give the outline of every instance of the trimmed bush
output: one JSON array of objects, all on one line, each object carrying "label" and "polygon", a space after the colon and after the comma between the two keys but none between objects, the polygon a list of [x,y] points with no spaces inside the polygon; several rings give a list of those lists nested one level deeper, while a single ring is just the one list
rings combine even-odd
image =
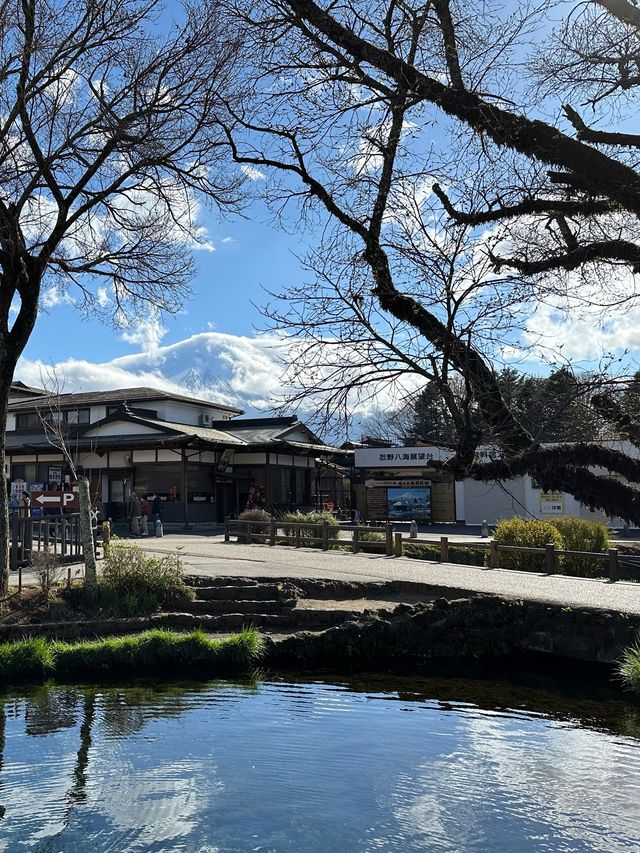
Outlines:
[{"label": "trimmed bush", "polygon": [[[609,531],[604,523],[577,518],[561,517],[548,521],[561,533],[564,543],[564,549],[600,553],[606,553],[609,547]],[[580,558],[564,557],[564,574],[585,577],[596,577],[606,574],[606,565],[603,561]]]},{"label": "trimmed bush", "polygon": [[[243,521],[248,521],[252,522],[252,533],[264,534],[268,533],[271,519],[271,515],[263,509],[255,507],[256,508],[246,509],[238,515],[238,520]],[[238,542],[247,542],[247,526],[243,524],[238,531]]]},{"label": "trimmed bush", "polygon": [[[360,550],[365,553],[382,553],[383,549],[380,547],[380,543],[386,543],[386,536],[382,533],[370,530],[367,526],[363,525],[364,526],[358,526]],[[372,548],[371,545],[372,543],[375,543]]]},{"label": "trimmed bush", "polygon": [[[544,548],[546,544],[553,543],[558,550],[564,548],[564,538],[557,528],[550,522],[516,517],[499,521],[494,534],[494,541],[500,544],[527,547]],[[523,554],[515,552],[500,552],[499,564],[501,568],[525,571],[544,572],[546,568],[544,554]],[[556,572],[563,573],[563,557],[556,557]],[[490,556],[487,552],[485,559],[485,564],[490,565]]]},{"label": "trimmed bush", "polygon": [[262,651],[263,643],[261,635],[253,629],[247,629],[227,639],[214,639],[199,629],[185,634],[158,629],[122,637],[72,643],[48,640],[42,637],[27,639],[15,642],[0,643],[0,681],[39,680],[52,676],[94,678],[100,674],[109,676],[150,674],[156,673],[180,675],[187,672],[200,672],[208,674],[246,670],[256,662]]},{"label": "trimmed bush", "polygon": [[[287,537],[291,537],[292,541],[287,544],[293,544],[296,536],[296,527],[287,527],[286,522],[307,523],[310,525],[316,525],[321,524],[325,521],[333,528],[338,527],[338,522],[330,512],[310,512],[305,514],[297,512],[295,513],[285,513],[278,521],[278,527],[283,530]],[[322,544],[321,539],[322,534],[320,529],[302,527],[300,530],[300,541],[301,547],[311,547],[320,548]],[[335,538],[334,531],[329,531],[329,538]],[[314,541],[314,537],[317,537],[317,541]]]},{"label": "trimmed bush", "polygon": [[182,575],[182,564],[178,554],[159,557],[150,555],[137,545],[126,540],[116,540],[111,541],[108,555],[104,559],[99,580],[99,605],[115,614],[128,616],[146,614],[162,609],[174,609],[184,605],[193,599],[195,592],[185,584]]}]

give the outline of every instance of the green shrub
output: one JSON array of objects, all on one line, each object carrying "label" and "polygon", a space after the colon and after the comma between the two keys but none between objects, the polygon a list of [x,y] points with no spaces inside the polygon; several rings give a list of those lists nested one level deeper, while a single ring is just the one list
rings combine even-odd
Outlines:
[{"label": "green shrub", "polygon": [[[457,546],[449,546],[448,562],[457,564],[473,566],[481,566],[485,565],[485,549],[475,549],[471,547]],[[404,544],[403,551],[405,555],[414,559],[431,560],[429,561],[440,562],[440,547],[432,545],[409,544]]]},{"label": "green shrub", "polygon": [[99,579],[99,604],[114,614],[130,616],[148,613],[161,609],[173,609],[184,605],[193,599],[194,591],[185,584],[182,575],[182,564],[178,554],[156,557],[147,553],[137,545],[125,540],[116,540],[111,543],[108,554],[103,561],[101,575]]},{"label": "green shrub", "polygon": [[[494,541],[500,544],[525,547],[544,548],[546,544],[553,543],[558,550],[564,547],[564,539],[559,530],[551,522],[516,517],[511,519],[504,519],[499,521],[494,534]],[[499,564],[501,568],[525,571],[544,572],[546,568],[544,554],[526,554],[501,551],[499,555]],[[555,566],[555,571],[562,574],[564,562],[562,557],[556,557]],[[486,553],[485,564],[490,565],[490,554]]]},{"label": "green shrub", "polygon": [[[303,513],[298,512],[294,513],[285,513],[278,521],[278,526],[291,541],[289,544],[295,543],[296,533],[296,527],[287,526],[286,522],[307,523],[310,525],[319,525],[326,521],[330,527],[334,528],[338,527],[338,522],[330,512],[315,512]],[[312,547],[319,548],[322,546],[321,539],[322,534],[321,530],[311,527],[300,527],[300,543],[301,547]],[[335,538],[334,531],[329,531],[329,538]],[[314,537],[318,537],[316,542]]]},{"label": "green shrub", "polygon": [[[263,509],[255,507],[256,508],[246,509],[238,515],[238,520],[247,522],[248,521],[252,522],[252,533],[259,533],[263,534],[268,532],[271,519],[271,515]],[[238,542],[248,542],[248,536],[247,525],[240,525],[238,533]]]},{"label": "green shrub", "polygon": [[[609,532],[605,524],[601,522],[575,518],[562,517],[548,520],[560,533],[564,541],[564,549],[600,553],[606,553],[609,547]],[[577,576],[588,577],[601,576],[606,573],[606,566],[603,561],[583,558],[564,557],[564,573]]]},{"label": "green shrub", "polygon": [[375,531],[370,530],[368,527],[363,525],[364,526],[358,526],[358,535],[360,547],[360,550],[365,553],[381,553],[383,549],[381,549],[380,544],[386,542],[386,538],[385,534]]}]

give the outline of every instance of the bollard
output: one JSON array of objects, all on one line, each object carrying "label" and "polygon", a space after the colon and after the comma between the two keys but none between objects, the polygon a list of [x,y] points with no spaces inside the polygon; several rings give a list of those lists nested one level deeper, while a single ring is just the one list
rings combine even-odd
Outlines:
[{"label": "bollard", "polygon": [[140,522],[138,517],[134,516],[131,520],[131,532],[133,537],[140,537]]},{"label": "bollard", "polygon": [[162,538],[163,536],[163,528],[162,523],[160,518],[157,518],[155,522],[155,534],[156,538]]},{"label": "bollard", "polygon": [[409,539],[410,538],[412,539],[417,538],[418,534],[417,522],[413,519],[410,523]]},{"label": "bollard", "polygon": [[489,530],[488,525],[486,520],[485,518],[482,522],[481,534],[481,538],[488,538],[490,534],[489,535]]},{"label": "bollard", "polygon": [[394,540],[395,546],[394,548],[396,557],[402,557],[403,553],[402,538],[402,532],[396,532],[394,535]]}]

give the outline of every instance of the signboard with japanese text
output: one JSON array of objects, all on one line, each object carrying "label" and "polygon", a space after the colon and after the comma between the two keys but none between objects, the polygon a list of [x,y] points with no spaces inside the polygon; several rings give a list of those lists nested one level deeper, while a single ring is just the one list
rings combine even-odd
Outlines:
[{"label": "signboard with japanese text", "polygon": [[542,514],[562,514],[564,507],[564,494],[560,491],[541,491],[540,498],[540,510]]},{"label": "signboard with japanese text", "polygon": [[390,479],[368,480],[365,481],[365,487],[368,488],[392,487],[407,488],[425,488],[431,486],[431,480],[423,479],[404,478],[400,479]]},{"label": "signboard with japanese text", "polygon": [[[454,454],[453,450],[431,446],[424,446],[420,447],[370,448],[355,449],[355,468],[398,468],[407,467],[418,468],[427,467],[433,462],[444,462],[452,458]],[[476,451],[476,458],[482,461],[499,458],[498,448],[483,446]]]}]

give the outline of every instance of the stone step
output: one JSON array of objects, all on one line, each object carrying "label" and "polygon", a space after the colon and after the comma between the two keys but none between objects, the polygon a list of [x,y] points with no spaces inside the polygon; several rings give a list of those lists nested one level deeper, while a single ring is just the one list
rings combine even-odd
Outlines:
[{"label": "stone step", "polygon": [[295,607],[295,599],[285,600],[269,600],[257,601],[249,600],[243,601],[209,600],[202,601],[198,600],[193,601],[185,608],[196,614],[257,614],[261,615],[270,614],[281,614],[289,612]]},{"label": "stone step", "polygon": [[256,585],[239,585],[195,587],[196,600],[245,601],[281,600],[290,597],[282,584],[258,584]]}]

